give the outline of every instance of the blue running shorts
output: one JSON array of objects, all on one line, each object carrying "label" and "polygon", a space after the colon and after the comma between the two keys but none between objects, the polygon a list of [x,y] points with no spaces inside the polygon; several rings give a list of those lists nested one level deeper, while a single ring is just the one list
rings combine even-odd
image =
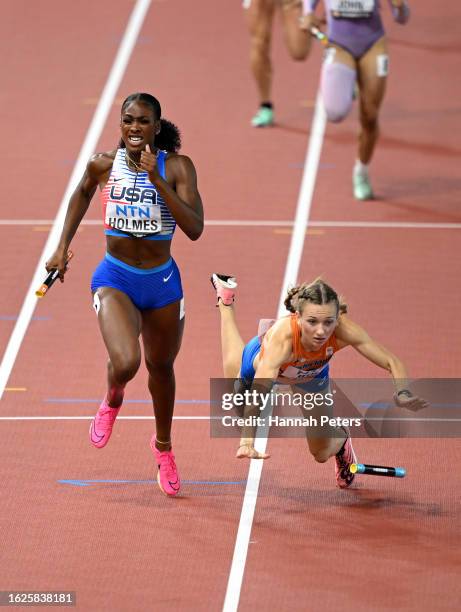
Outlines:
[{"label": "blue running shorts", "polygon": [[129,265],[106,253],[105,257],[97,267],[92,277],[91,288],[93,294],[99,287],[112,287],[125,293],[139,310],[158,309],[182,299],[183,294],[179,270],[174,260],[170,258],[167,262],[157,267],[148,269],[140,269]]},{"label": "blue running shorts", "polygon": [[259,353],[261,348],[261,344],[258,336],[255,336],[246,344],[243,350],[241,366],[240,371],[240,378],[244,380],[245,384],[251,385],[255,375],[255,370],[253,364],[255,357]]}]

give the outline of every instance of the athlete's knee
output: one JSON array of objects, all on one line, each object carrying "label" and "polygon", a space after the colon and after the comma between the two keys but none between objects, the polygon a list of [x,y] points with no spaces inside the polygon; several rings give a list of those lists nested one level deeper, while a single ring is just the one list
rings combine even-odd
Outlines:
[{"label": "athlete's knee", "polygon": [[339,123],[343,121],[348,115],[350,110],[350,106],[348,107],[341,105],[334,104],[325,105],[326,114],[327,116],[327,120],[332,123]]},{"label": "athlete's knee", "polygon": [[374,106],[367,106],[361,113],[360,118],[360,122],[363,128],[369,131],[375,131],[378,127],[378,108]]},{"label": "athlete's knee", "polygon": [[380,103],[376,99],[376,94],[368,92],[361,96],[360,111],[360,120],[362,124],[368,126],[373,127],[377,125],[379,116],[380,108]]},{"label": "athlete's knee", "polygon": [[141,360],[141,355],[135,352],[131,353],[124,351],[117,354],[111,354],[111,358],[110,361],[113,375],[116,381],[120,384],[125,384],[135,376],[140,366]]},{"label": "athlete's knee", "polygon": [[174,358],[170,357],[165,358],[159,357],[161,358],[146,358],[145,362],[149,375],[155,378],[161,378],[163,379],[171,377],[174,373]]},{"label": "athlete's knee", "polygon": [[309,48],[295,47],[289,47],[289,51],[291,59],[295,61],[301,61],[299,62],[305,61],[309,54]]},{"label": "athlete's knee", "polygon": [[265,44],[260,41],[251,45],[250,54],[250,59],[251,63],[257,65],[261,63],[270,63],[270,48],[269,44]]},{"label": "athlete's knee", "polygon": [[328,440],[322,443],[317,439],[314,444],[308,441],[309,451],[315,460],[320,463],[325,463],[329,459],[331,455],[330,448],[330,441]]},{"label": "athlete's knee", "polygon": [[324,449],[317,449],[314,451],[310,451],[316,462],[321,463],[325,463],[330,457],[331,456],[328,449],[326,448]]},{"label": "athlete's knee", "polygon": [[367,132],[373,132],[373,133],[378,131],[378,123],[377,119],[362,119],[361,121],[361,125],[363,129]]},{"label": "athlete's knee", "polygon": [[323,63],[321,79],[321,88],[323,101],[328,121],[335,123],[342,121],[349,113],[352,105],[356,74],[355,70],[344,64],[336,62],[331,63],[328,60]]},{"label": "athlete's knee", "polygon": [[287,36],[286,42],[288,51],[291,58],[295,61],[305,61],[309,54],[311,46],[310,45],[311,40],[310,35],[306,32],[300,30],[296,37],[294,39]]}]

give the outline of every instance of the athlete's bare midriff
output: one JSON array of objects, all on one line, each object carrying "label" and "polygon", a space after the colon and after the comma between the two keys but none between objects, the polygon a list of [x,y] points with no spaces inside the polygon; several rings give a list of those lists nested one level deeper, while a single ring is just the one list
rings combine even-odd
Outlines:
[{"label": "athlete's bare midriff", "polygon": [[158,241],[154,241],[128,236],[129,237],[107,236],[107,252],[111,255],[129,265],[143,269],[153,268],[163,264],[171,257],[170,253],[171,241],[167,240]]}]

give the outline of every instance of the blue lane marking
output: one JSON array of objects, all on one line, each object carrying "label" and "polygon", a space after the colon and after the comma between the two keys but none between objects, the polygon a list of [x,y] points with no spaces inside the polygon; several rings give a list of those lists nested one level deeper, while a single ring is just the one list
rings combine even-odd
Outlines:
[{"label": "blue lane marking", "polygon": [[[46,403],[59,403],[63,404],[68,403],[78,403],[101,404],[101,398],[46,398],[42,401]],[[394,403],[380,402],[375,402],[371,403],[360,403],[358,407],[369,409],[388,409],[396,406]],[[211,401],[204,399],[176,399],[175,404],[210,405]],[[448,403],[444,404],[431,404],[431,407],[436,408],[445,408],[452,409],[461,408],[461,403]],[[126,399],[123,404],[152,404],[152,399]]]},{"label": "blue lane marking", "polygon": [[[51,403],[94,403],[101,404],[101,398],[96,399],[88,398],[45,398],[44,402]],[[174,403],[179,404],[210,404],[210,400],[192,399],[176,399]],[[122,403],[127,404],[131,403],[134,404],[152,404],[152,399],[127,399]]]},{"label": "blue lane marking", "polygon": [[[96,484],[157,484],[157,480],[104,480],[68,479],[56,481],[60,484],[65,484],[83,487],[90,486]],[[205,481],[183,480],[182,484],[207,486],[224,485],[246,485],[246,480],[238,481]]]}]

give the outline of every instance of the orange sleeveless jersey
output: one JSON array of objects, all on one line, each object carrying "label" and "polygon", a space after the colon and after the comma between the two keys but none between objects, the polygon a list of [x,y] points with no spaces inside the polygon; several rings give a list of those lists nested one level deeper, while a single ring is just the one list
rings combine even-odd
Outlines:
[{"label": "orange sleeveless jersey", "polygon": [[[297,322],[296,313],[290,316],[290,323],[293,336],[293,349],[294,359],[282,365],[279,370],[279,374],[277,380],[280,384],[292,384],[296,382],[302,383],[312,379],[319,375],[324,370],[334,353],[340,350],[334,333],[322,347],[317,351],[308,352],[302,345],[301,340],[301,330]],[[260,354],[262,357],[263,351],[263,347],[262,345]]]}]

